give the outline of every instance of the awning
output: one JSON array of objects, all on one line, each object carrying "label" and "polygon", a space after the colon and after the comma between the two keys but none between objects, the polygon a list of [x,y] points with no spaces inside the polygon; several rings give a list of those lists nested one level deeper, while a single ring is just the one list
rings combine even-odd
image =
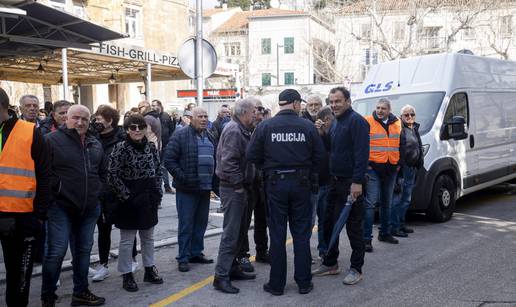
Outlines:
[{"label": "awning", "polygon": [[[90,50],[68,49],[67,55],[68,77],[69,84],[74,85],[101,84],[109,83],[112,77],[116,83],[137,82],[143,82],[142,76],[145,72],[147,63],[152,63],[152,81],[185,80],[190,79],[181,70],[174,55],[136,47],[126,46],[119,44],[101,44],[102,48],[95,46]],[[0,79],[30,83],[59,84],[62,80],[62,73],[61,50],[55,50],[42,57],[38,56],[0,57]],[[234,67],[227,67],[222,63],[211,77],[227,77],[233,74]],[[43,70],[38,70],[40,63]]]},{"label": "awning", "polygon": [[0,56],[10,57],[22,55],[41,56],[56,48],[72,48],[91,49],[90,44],[105,41],[123,38],[127,36],[75,16],[34,1],[6,0],[0,0]]}]

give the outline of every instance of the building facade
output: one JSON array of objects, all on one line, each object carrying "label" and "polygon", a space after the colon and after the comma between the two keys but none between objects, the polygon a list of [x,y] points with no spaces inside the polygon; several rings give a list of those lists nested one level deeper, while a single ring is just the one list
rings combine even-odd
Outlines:
[{"label": "building facade", "polygon": [[[171,54],[176,54],[183,41],[190,36],[188,0],[115,0],[111,1],[95,0],[46,0],[41,2],[47,5],[74,15],[121,33],[125,33],[128,37],[112,43],[127,46],[134,46],[145,49],[154,50]],[[145,99],[145,95],[141,94],[144,83],[142,78],[142,82],[120,83],[107,80],[105,84],[90,85],[86,84],[70,84],[70,97],[93,110],[99,105],[109,103],[122,112],[136,106],[138,102]],[[63,98],[61,86],[33,84],[27,85],[16,82],[2,81],[2,87],[13,88],[12,95],[14,101],[19,94],[35,94],[41,97],[42,101],[54,101]],[[177,100],[177,89],[189,88],[191,82],[186,81],[166,81],[152,82],[151,87],[152,97],[163,101],[166,106],[175,104]]]},{"label": "building facade", "polygon": [[336,36],[339,40],[336,44],[336,67],[343,77],[355,82],[361,82],[370,66],[382,62],[411,56],[444,52],[470,51],[476,55],[493,57],[510,60],[516,58],[516,50],[514,24],[514,15],[516,11],[516,1],[482,1],[472,0],[426,1],[408,1],[376,0],[374,1],[360,1],[342,8],[336,18]]}]

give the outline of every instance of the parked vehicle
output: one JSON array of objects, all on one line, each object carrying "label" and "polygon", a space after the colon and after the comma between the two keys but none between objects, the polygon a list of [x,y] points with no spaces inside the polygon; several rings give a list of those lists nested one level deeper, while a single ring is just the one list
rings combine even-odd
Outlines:
[{"label": "parked vehicle", "polygon": [[382,63],[372,67],[358,92],[354,93],[353,108],[363,115],[371,114],[379,97],[386,97],[391,100],[393,112],[398,116],[402,106],[411,103],[416,109],[425,156],[424,167],[418,172],[411,210],[425,211],[432,220],[441,222],[449,220],[453,214],[456,199],[473,192],[496,184],[516,178],[516,62],[463,54],[444,53],[415,57]]}]

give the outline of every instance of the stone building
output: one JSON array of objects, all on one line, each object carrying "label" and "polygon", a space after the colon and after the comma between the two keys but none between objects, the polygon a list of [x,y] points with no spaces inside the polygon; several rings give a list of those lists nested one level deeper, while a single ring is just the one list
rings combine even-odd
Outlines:
[{"label": "stone building", "polygon": [[[176,54],[183,41],[191,35],[191,28],[189,24],[189,3],[185,0],[115,0],[111,1],[95,0],[46,0],[41,2],[53,7],[106,27],[114,31],[127,34],[127,38],[113,42],[113,44],[133,47],[145,50],[154,50],[169,54]],[[93,85],[83,84],[70,84],[70,97],[94,110],[100,104],[110,103],[122,111],[126,111],[145,98],[141,93],[144,83],[140,82],[123,83],[116,82],[110,82],[106,79],[106,83]],[[2,81],[0,86],[7,88],[13,100],[17,100],[19,95],[33,93],[39,96],[43,100],[50,100],[54,101],[62,98],[61,86],[57,85],[25,84],[17,82]],[[151,86],[152,98],[161,99],[168,107],[177,103],[177,90],[190,87],[191,81],[164,81],[152,82]],[[115,71],[112,76],[117,76]],[[69,76],[72,80],[74,76]]]}]

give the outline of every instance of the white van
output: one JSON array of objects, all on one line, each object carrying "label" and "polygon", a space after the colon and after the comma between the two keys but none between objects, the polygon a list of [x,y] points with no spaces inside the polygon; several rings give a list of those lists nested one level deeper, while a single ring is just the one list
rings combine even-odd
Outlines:
[{"label": "white van", "polygon": [[426,212],[431,219],[442,222],[451,218],[455,207],[455,200],[462,196],[495,184],[516,178],[516,62],[463,54],[446,53],[421,56],[382,63],[372,67],[358,92],[353,93],[353,108],[362,115],[367,115],[372,113],[379,98],[386,97],[391,100],[393,113],[399,117],[401,107],[407,104],[414,105],[417,114],[416,121],[420,123],[420,132],[424,149],[425,159],[424,167],[418,173],[411,209]]}]

